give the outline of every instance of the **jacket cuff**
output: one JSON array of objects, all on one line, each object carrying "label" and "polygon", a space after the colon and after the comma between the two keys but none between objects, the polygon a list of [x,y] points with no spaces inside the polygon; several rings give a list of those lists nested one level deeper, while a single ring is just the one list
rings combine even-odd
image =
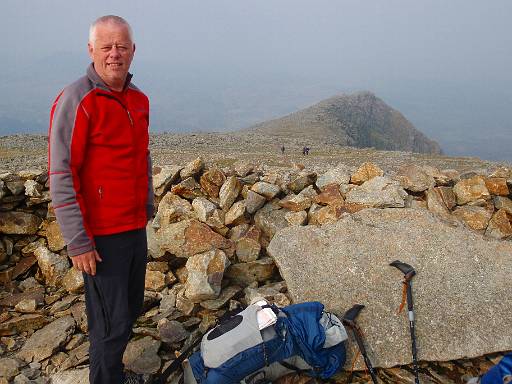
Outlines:
[{"label": "jacket cuff", "polygon": [[96,248],[94,246],[92,243],[77,247],[70,247],[69,244],[67,248],[68,256],[72,257],[80,255],[84,253],[92,251]]}]

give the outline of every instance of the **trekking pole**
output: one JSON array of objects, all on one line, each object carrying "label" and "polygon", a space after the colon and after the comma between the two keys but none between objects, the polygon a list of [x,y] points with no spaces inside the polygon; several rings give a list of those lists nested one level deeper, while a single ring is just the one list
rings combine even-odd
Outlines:
[{"label": "trekking pole", "polygon": [[199,344],[203,337],[200,337],[195,341],[186,349],[160,374],[149,380],[148,384],[164,384],[167,382],[167,378],[174,372],[179,368],[180,368],[185,359],[189,357],[194,348]]},{"label": "trekking pole", "polygon": [[375,370],[372,365],[367,354],[366,349],[364,345],[362,332],[355,319],[356,319],[360,312],[365,306],[360,304],[356,304],[351,308],[344,313],[342,320],[343,324],[349,327],[352,331],[357,344],[360,351],[362,355],[371,377],[374,384],[378,384],[377,376]]},{"label": "trekking pole", "polygon": [[417,358],[417,351],[415,331],[415,319],[413,306],[412,289],[412,279],[416,273],[413,267],[396,259],[389,265],[397,268],[404,274],[403,287],[403,293],[402,302],[399,309],[399,314],[402,310],[405,303],[405,297],[407,300],[409,322],[412,345],[413,367],[415,378],[415,384],[420,384],[419,377],[419,370]]}]

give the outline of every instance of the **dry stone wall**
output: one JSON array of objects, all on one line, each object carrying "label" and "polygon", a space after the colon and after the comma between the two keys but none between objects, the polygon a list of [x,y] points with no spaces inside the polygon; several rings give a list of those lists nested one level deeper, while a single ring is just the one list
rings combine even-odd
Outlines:
[{"label": "dry stone wall", "polygon": [[[207,328],[227,309],[246,304],[258,297],[264,297],[280,306],[290,305],[291,298],[273,259],[266,251],[271,239],[283,228],[309,225],[321,227],[339,222],[341,218],[369,208],[413,208],[429,210],[447,225],[457,226],[483,237],[506,241],[512,239],[512,169],[498,168],[491,173],[471,172],[462,174],[453,170],[440,170],[432,167],[411,165],[403,167],[395,174],[385,174],[377,164],[365,163],[356,168],[340,164],[319,175],[298,164],[293,168],[255,166],[241,160],[225,169],[209,167],[199,158],[183,166],[154,167],[155,204],[158,208],[152,221],[147,225],[149,261],[147,268],[144,312],[138,320],[124,360],[128,369],[145,374],[160,372],[175,356],[173,351],[182,349]],[[50,200],[46,172],[34,170],[0,175],[0,383],[26,380],[45,384],[51,375],[86,365],[88,345],[82,275],[71,267]],[[458,382],[461,376],[476,374],[489,366],[488,360],[483,359],[463,364],[424,363],[421,373],[431,382]],[[384,382],[408,382],[409,370],[405,368],[382,369],[379,373]]]}]

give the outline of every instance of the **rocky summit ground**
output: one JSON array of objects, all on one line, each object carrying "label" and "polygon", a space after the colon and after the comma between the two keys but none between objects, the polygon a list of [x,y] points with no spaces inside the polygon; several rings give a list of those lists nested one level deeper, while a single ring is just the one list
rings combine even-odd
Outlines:
[{"label": "rocky summit ground", "polygon": [[[351,166],[357,166],[366,161],[371,161],[377,164],[385,171],[393,171],[405,164],[429,165],[442,169],[454,169],[460,172],[494,168],[499,164],[472,157],[455,157],[407,152],[374,150],[373,148],[361,149],[337,145],[332,139],[320,139],[303,135],[299,136],[285,136],[246,132],[235,133],[214,133],[176,134],[164,133],[151,135],[150,141],[153,163],[157,165],[184,164],[200,156],[208,163],[215,163],[221,167],[230,165],[243,158],[256,164],[289,167],[296,163],[300,163],[312,170],[325,170],[341,162]],[[32,168],[46,168],[47,160],[47,137],[43,135],[13,135],[0,137],[0,171],[16,171]],[[309,156],[302,155],[302,149],[305,145],[311,148]],[[280,148],[285,145],[285,151],[282,155]]]},{"label": "rocky summit ground", "polygon": [[[280,261],[284,282],[266,252],[292,246],[292,239],[271,240],[278,228],[309,223],[311,232],[320,233],[316,227],[339,221],[341,231],[358,229],[358,223],[367,223],[372,233],[389,229],[389,212],[406,215],[417,212],[404,207],[423,208],[422,214],[430,220],[434,214],[455,227],[469,226],[485,245],[499,244],[502,254],[512,238],[511,220],[507,214],[512,212],[512,169],[497,169],[500,164],[475,159],[340,147],[333,142],[305,137],[274,136],[244,132],[235,134],[160,134],[151,136],[151,148],[154,161],[154,185],[158,210],[149,230],[149,252],[153,261],[147,265],[145,312],[138,320],[125,360],[128,369],[141,373],[157,373],[175,358],[175,351],[182,350],[227,306],[248,302],[256,295],[272,298],[275,303],[290,304],[290,295],[301,293],[286,271],[301,271]],[[0,249],[0,383],[66,384],[87,382],[88,343],[81,275],[69,267],[62,236],[47,205],[50,201],[46,176],[47,142],[44,135],[19,135],[0,138]],[[490,348],[476,349],[420,361],[421,383],[464,383],[468,378],[483,373],[499,360],[511,344],[492,344]],[[385,255],[398,244],[417,250],[427,242],[415,240],[413,229],[428,230],[428,225],[410,225],[401,215],[396,221],[397,229],[372,241],[363,231],[355,236],[364,247],[381,247]],[[407,323],[403,322],[402,346],[398,349],[408,358],[383,364],[372,354],[379,366],[378,375],[382,383],[414,383],[412,367],[396,365],[409,361]],[[362,369],[361,361],[353,363],[352,352],[344,370],[332,383],[370,383],[367,372],[357,371],[350,380],[351,366]],[[421,295],[417,295],[417,308],[424,311],[418,322],[421,352],[428,352],[428,325],[427,306]],[[372,308],[369,304],[359,320],[365,327],[371,352],[379,352],[371,328],[363,321]],[[293,375],[275,384],[314,384],[322,381]],[[447,236],[431,233],[432,246],[443,255]],[[420,293],[438,290],[442,283],[425,285],[420,273],[415,281]],[[491,331],[477,311],[474,321],[484,322],[485,331],[470,333],[487,335]],[[473,298],[491,302],[477,286]],[[203,271],[205,260],[223,268]],[[222,282],[207,276],[223,271],[226,277]],[[364,214],[387,215],[383,220],[365,219]],[[354,225],[344,226],[349,212],[354,214]],[[348,252],[354,248],[333,243],[337,256],[339,247]],[[477,268],[476,274],[486,281],[490,275]],[[312,148],[309,156],[302,155],[301,150],[306,145]],[[346,237],[342,233],[330,236],[339,242]],[[498,308],[511,308],[505,300],[500,300]],[[505,280],[508,270],[497,268]],[[231,257],[233,264],[216,262]],[[443,229],[437,220],[431,230]],[[367,206],[382,209],[365,212]],[[504,283],[495,285],[501,290],[508,285]],[[461,311],[453,313],[456,319],[461,318]],[[397,179],[389,179],[399,168]],[[395,296],[386,307],[394,307]],[[491,297],[510,297],[507,293]],[[442,172],[433,168],[456,170]],[[425,266],[436,266],[426,260]],[[448,306],[451,299],[444,295]],[[392,245],[381,241],[385,237]],[[452,270],[444,266],[441,272]],[[21,171],[36,168],[40,171]],[[500,319],[509,319],[502,313]]]}]

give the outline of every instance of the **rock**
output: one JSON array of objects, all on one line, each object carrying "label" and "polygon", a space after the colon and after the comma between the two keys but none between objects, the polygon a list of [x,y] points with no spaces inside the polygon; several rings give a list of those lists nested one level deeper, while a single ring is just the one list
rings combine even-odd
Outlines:
[{"label": "rock", "polygon": [[183,179],[194,176],[201,172],[204,167],[204,162],[201,157],[199,157],[194,160],[186,165],[180,172],[180,177]]},{"label": "rock", "polygon": [[191,203],[172,193],[167,193],[162,199],[158,207],[158,209],[152,224],[153,228],[158,229],[163,225],[177,222],[188,219],[192,219],[196,217]]},{"label": "rock", "polygon": [[43,301],[42,296],[43,296],[44,288],[32,277],[26,278],[28,279],[22,280],[17,287],[23,291],[36,290],[40,290],[41,292],[41,302]]},{"label": "rock", "polygon": [[0,336],[6,336],[18,334],[30,330],[38,329],[42,327],[46,322],[45,317],[39,314],[29,314],[23,315],[13,318],[0,324]]},{"label": "rock", "polygon": [[42,219],[33,214],[22,212],[15,211],[11,212],[0,212],[0,233],[6,234],[25,235],[31,235],[36,234],[41,223]]},{"label": "rock", "polygon": [[439,187],[435,187],[434,189],[441,199],[446,207],[450,210],[452,210],[457,204],[456,197],[451,187],[441,186]]},{"label": "rock", "polygon": [[41,197],[43,189],[43,186],[35,181],[36,180],[26,180],[24,184],[25,194],[26,196],[33,197]]},{"label": "rock", "polygon": [[21,300],[14,308],[17,312],[24,313],[33,313],[36,311],[37,307],[37,303],[35,299],[24,299],[26,300]]},{"label": "rock", "polygon": [[263,258],[251,262],[234,264],[229,267],[226,271],[225,276],[236,282],[248,285],[254,282],[263,282],[271,278],[275,270],[276,266],[271,258]]},{"label": "rock", "polygon": [[192,203],[192,207],[195,213],[197,218],[202,222],[206,222],[213,213],[218,207],[213,203],[207,199],[203,197],[199,197],[194,199]]},{"label": "rock", "polygon": [[12,274],[12,278],[13,280],[27,272],[33,265],[37,263],[37,260],[35,256],[29,256],[27,257],[23,257],[15,266]]},{"label": "rock", "polygon": [[403,188],[410,191],[415,192],[421,192],[426,190],[435,186],[435,182],[434,178],[425,172],[425,170],[420,167],[413,164],[400,168],[395,179],[399,180]]},{"label": "rock", "polygon": [[253,301],[258,298],[263,298],[270,302],[274,302],[274,299],[287,290],[286,284],[283,280],[281,282],[270,284],[265,285],[261,287],[257,288],[248,287],[244,289],[245,297],[245,301],[248,303],[254,302]]},{"label": "rock", "polygon": [[496,239],[506,239],[512,237],[512,226],[509,218],[506,211],[504,209],[500,209],[493,215],[488,225],[485,233],[486,235]]},{"label": "rock", "polygon": [[338,184],[331,184],[324,187],[321,193],[314,197],[313,200],[316,204],[325,205],[338,205],[344,202],[344,200],[340,192]]},{"label": "rock", "polygon": [[231,299],[238,293],[241,291],[241,287],[234,285],[230,285],[223,289],[217,299],[215,299],[202,301],[200,304],[202,308],[213,310],[217,310],[225,306],[227,302]]},{"label": "rock", "polygon": [[186,267],[188,272],[188,277],[185,285],[186,287],[185,296],[192,301],[197,303],[201,301],[217,298],[221,290],[221,285],[224,272],[230,263],[224,252],[217,250],[212,250],[207,252],[190,257],[187,261]]},{"label": "rock", "polygon": [[223,210],[227,211],[235,201],[239,194],[242,188],[241,184],[235,176],[230,176],[225,182],[222,186],[219,192],[219,198],[220,200],[219,205]]},{"label": "rock", "polygon": [[288,225],[293,226],[301,225],[305,225],[307,222],[308,215],[306,211],[301,211],[297,212],[289,212],[285,213],[285,219],[288,223]]},{"label": "rock", "polygon": [[316,179],[316,173],[312,172],[301,172],[292,177],[291,181],[287,185],[287,189],[295,193],[299,193],[305,188],[315,183]]},{"label": "rock", "polygon": [[476,230],[485,230],[493,214],[492,210],[483,207],[473,206],[466,206],[457,207],[453,212],[453,215],[466,224],[470,228]]},{"label": "rock", "polygon": [[84,288],[84,283],[83,276],[82,272],[72,267],[67,271],[62,280],[62,285],[68,293],[78,294],[83,292]]},{"label": "rock", "polygon": [[237,225],[244,221],[245,211],[246,213],[246,207],[245,202],[246,201],[242,200],[233,204],[226,213],[225,216],[225,225],[233,225],[231,224]]},{"label": "rock", "polygon": [[162,313],[167,311],[175,307],[176,303],[176,296],[173,294],[162,294],[162,298],[160,301],[159,311]]},{"label": "rock", "polygon": [[260,229],[254,226],[252,226],[241,238],[236,241],[236,254],[239,261],[243,262],[247,262],[256,260],[259,256],[261,249],[260,239],[261,233]]},{"label": "rock", "polygon": [[373,163],[371,162],[365,162],[358,168],[356,172],[351,175],[350,182],[357,185],[360,185],[369,180],[377,176],[383,176],[384,174],[383,170]]},{"label": "rock", "polygon": [[263,181],[255,183],[251,188],[251,192],[252,191],[264,197],[268,200],[270,200],[274,198],[281,190],[279,186],[274,184]]},{"label": "rock", "polygon": [[206,224],[210,227],[214,229],[215,231],[223,236],[227,235],[226,234],[229,230],[225,225],[225,212],[219,209],[216,209],[208,219],[207,218]]},{"label": "rock", "polygon": [[15,359],[11,358],[0,358],[0,378],[4,378],[8,381],[12,380],[15,376],[19,374],[19,370],[23,365],[21,362]]},{"label": "rock", "polygon": [[73,305],[79,298],[79,296],[75,295],[65,295],[67,296],[63,296],[62,300],[57,300],[51,307],[49,312],[53,315],[65,311]]},{"label": "rock", "polygon": [[484,179],[480,176],[475,176],[467,179],[463,179],[456,184],[453,189],[456,196],[458,205],[462,205],[481,199],[488,200],[490,196],[489,192],[485,184]]},{"label": "rock", "polygon": [[85,305],[85,302],[79,302],[74,304],[73,304],[70,309],[71,314],[75,320],[80,330],[85,333],[88,331],[87,317]]},{"label": "rock", "polygon": [[376,367],[389,367],[411,363],[409,325],[405,314],[396,315],[396,309],[402,295],[402,274],[387,265],[397,258],[414,266],[417,272],[413,289],[420,361],[440,361],[479,356],[496,351],[512,350],[512,337],[508,329],[512,319],[512,303],[507,289],[512,271],[512,243],[485,239],[480,235],[460,227],[451,227],[426,210],[404,209],[368,209],[343,218],[335,224],[321,227],[291,227],[278,232],[266,250],[277,263],[294,302],[317,300],[325,304],[327,310],[342,314],[356,301],[367,306],[358,318],[358,324],[365,330],[366,344],[372,346],[372,361]]},{"label": "rock", "polygon": [[260,209],[264,205],[266,201],[265,197],[251,190],[247,191],[247,196],[245,200],[246,204],[246,209],[249,214],[253,214]]},{"label": "rock", "polygon": [[223,172],[216,168],[212,168],[202,174],[200,178],[200,183],[201,187],[205,190],[208,195],[213,198],[217,198],[219,196],[219,192],[221,187],[224,183],[226,181],[226,177]]},{"label": "rock", "polygon": [[345,200],[348,203],[362,204],[368,206],[381,208],[392,207],[402,208],[405,204],[404,199],[406,198],[407,194],[398,182],[382,176],[378,176],[353,189],[347,193]]},{"label": "rock", "polygon": [[148,262],[146,268],[151,271],[158,271],[162,273],[167,273],[169,270],[169,264],[166,262],[161,262],[151,261],[153,262]]},{"label": "rock", "polygon": [[151,220],[146,226],[147,244],[148,252],[148,256],[152,258],[157,259],[165,255],[165,251],[160,248],[156,234],[155,228],[153,228]]},{"label": "rock", "polygon": [[335,205],[331,205],[323,207],[318,207],[311,209],[308,215],[308,224],[313,225],[322,225],[335,222],[346,212],[344,203],[340,202],[339,204]]},{"label": "rock", "polygon": [[55,221],[48,223],[46,231],[46,236],[48,243],[48,248],[53,252],[58,252],[64,248],[66,244],[62,235],[59,224]]},{"label": "rock", "polygon": [[16,175],[12,175],[9,177],[4,179],[5,184],[6,186],[12,194],[13,195],[19,195],[23,193],[25,187],[25,183],[23,179]]},{"label": "rock", "polygon": [[152,176],[154,192],[156,196],[161,196],[169,190],[169,186],[178,178],[181,168],[180,166],[165,166],[161,167],[153,167],[153,174]]},{"label": "rock", "polygon": [[284,228],[288,226],[288,222],[285,218],[285,216],[288,211],[276,208],[272,203],[268,203],[254,215],[254,220],[255,224],[270,240],[279,229]]},{"label": "rock", "polygon": [[334,183],[339,185],[344,184],[348,184],[350,180],[352,172],[352,169],[344,164],[340,164],[336,167],[331,169],[319,177],[316,182],[316,186],[321,190],[326,186]]},{"label": "rock", "polygon": [[165,274],[159,271],[146,270],[145,281],[145,288],[146,290],[157,291],[157,292],[162,290],[167,286],[166,282],[166,278]]},{"label": "rock", "polygon": [[162,250],[167,251],[179,257],[189,257],[193,255],[215,249],[220,249],[225,251],[228,256],[233,254],[234,250],[234,245],[232,241],[215,232],[206,225],[196,220],[186,220],[163,226],[156,234],[160,246]]},{"label": "rock", "polygon": [[0,179],[0,200],[7,194],[4,181]]},{"label": "rock", "polygon": [[512,215],[512,201],[509,197],[496,196],[494,199],[494,205],[497,210],[503,209],[504,210],[510,215]]},{"label": "rock", "polygon": [[159,371],[161,364],[161,359],[157,353],[162,342],[155,340],[148,336],[139,339],[130,341],[128,344],[123,357],[123,362],[126,369],[141,374],[154,374]]},{"label": "rock", "polygon": [[174,286],[177,288],[176,299],[176,307],[179,311],[185,315],[191,315],[194,310],[196,304],[185,296],[185,287],[184,285],[180,285],[178,286]]},{"label": "rock", "polygon": [[37,248],[34,253],[37,259],[38,264],[42,274],[43,274],[46,284],[50,286],[60,286],[65,275],[68,271],[69,267],[69,262],[67,257],[59,254],[53,253],[46,248],[41,246],[42,247]]},{"label": "rock", "polygon": [[[26,291],[22,293],[10,294],[0,300],[0,306],[8,306],[13,307],[21,301],[26,300],[35,299],[38,305],[44,303],[44,288],[38,284],[37,286],[33,286]],[[20,287],[23,287],[22,283]]]},{"label": "rock", "polygon": [[194,178],[190,177],[185,179],[178,184],[173,186],[171,189],[171,192],[184,198],[192,200],[197,197],[203,196],[200,186],[195,180]]},{"label": "rock", "polygon": [[485,184],[488,190],[491,195],[501,196],[505,196],[509,195],[510,192],[507,183],[507,179],[505,178],[486,178],[485,180]]},{"label": "rock", "polygon": [[233,168],[236,174],[241,177],[245,177],[246,176],[254,170],[255,166],[251,163],[244,160],[238,160],[233,164]]},{"label": "rock", "polygon": [[428,210],[443,217],[448,218],[450,215],[450,211],[445,203],[443,199],[442,193],[440,192],[438,188],[429,188],[425,193],[427,206]]},{"label": "rock", "polygon": [[79,369],[70,370],[68,371],[58,372],[51,375],[51,384],[89,384],[89,368],[81,368]]},{"label": "rock", "polygon": [[299,194],[297,195],[289,195],[280,201],[278,202],[280,206],[289,210],[293,212],[297,212],[305,210],[310,207],[312,203],[311,198]]},{"label": "rock", "polygon": [[157,329],[162,342],[170,344],[175,344],[186,339],[189,335],[189,333],[183,326],[180,322],[172,320],[170,321],[165,318],[159,321],[157,325]]},{"label": "rock", "polygon": [[17,355],[20,358],[28,362],[35,361],[40,362],[49,357],[54,353],[62,346],[68,342],[75,329],[75,322],[72,316],[66,316],[57,319],[34,333],[26,342]]}]

